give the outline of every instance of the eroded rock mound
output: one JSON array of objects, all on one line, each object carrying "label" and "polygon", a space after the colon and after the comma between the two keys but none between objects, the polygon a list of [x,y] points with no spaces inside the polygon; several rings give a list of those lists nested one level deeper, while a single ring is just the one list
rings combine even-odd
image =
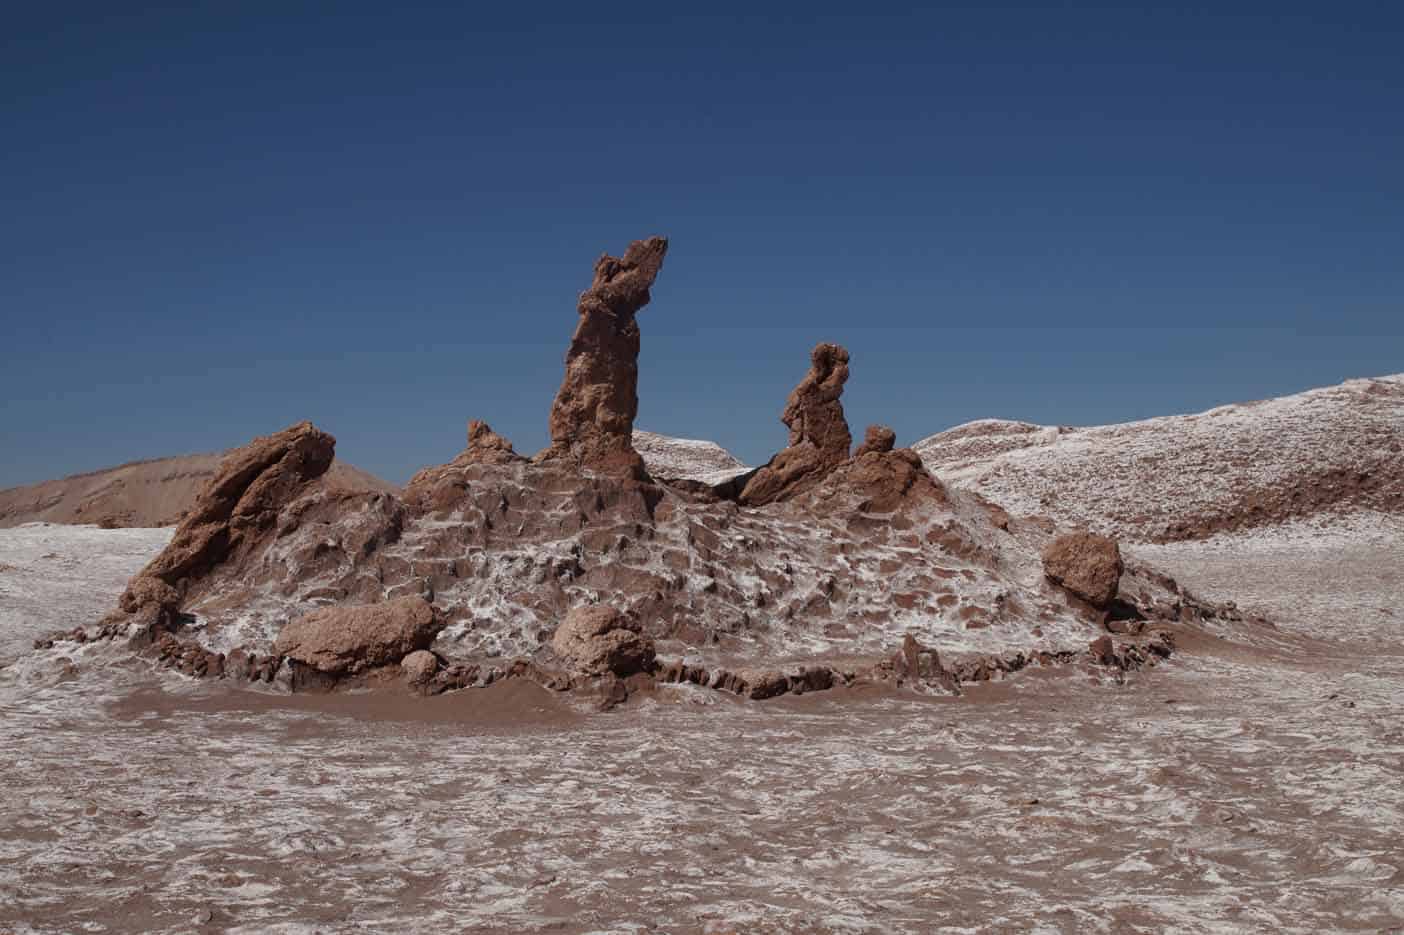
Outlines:
[{"label": "eroded rock mound", "polygon": [[918,455],[910,448],[882,450],[874,448],[863,450],[835,476],[862,493],[867,497],[860,508],[866,512],[892,512],[909,500],[918,499],[940,502],[946,499],[946,492],[939,482],[928,473]]},{"label": "eroded rock mound", "polygon": [[789,396],[781,420],[790,430],[788,447],[780,452],[748,480],[738,499],[743,505],[756,506],[788,499],[815,486],[833,469],[848,459],[852,439],[840,400],[849,372],[849,353],[837,344],[821,343],[812,350],[810,370]]},{"label": "eroded rock mound", "polygon": [[640,332],[634,315],[651,301],[650,289],[663,264],[668,244],[663,237],[632,242],[621,259],[603,255],[595,264],[593,284],[579,297],[578,310],[580,319],[566,355],[566,372],[550,413],[551,446],[539,455],[539,459],[567,459],[582,468],[608,473],[646,477],[642,459],[633,449],[631,438],[638,407],[637,384]]},{"label": "eroded rock mound", "polygon": [[421,597],[410,596],[377,604],[320,608],[286,625],[274,641],[274,652],[327,675],[340,676],[355,674],[370,668],[398,663],[414,652],[427,649],[440,628],[433,607]]},{"label": "eroded rock mound", "polygon": [[574,671],[587,675],[612,675],[624,677],[653,669],[655,654],[653,641],[639,632],[639,626],[611,607],[598,605],[573,609],[558,628],[552,638],[552,648]]},{"label": "eroded rock mound", "polygon": [[1107,608],[1116,596],[1124,565],[1116,540],[1084,531],[1079,531],[1059,536],[1047,544],[1042,552],[1042,562],[1046,577],[1078,597],[1099,608]]}]

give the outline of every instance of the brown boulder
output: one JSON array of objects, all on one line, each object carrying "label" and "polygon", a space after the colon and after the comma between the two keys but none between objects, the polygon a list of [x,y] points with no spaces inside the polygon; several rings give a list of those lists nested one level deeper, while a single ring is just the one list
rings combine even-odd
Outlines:
[{"label": "brown boulder", "polygon": [[754,506],[785,500],[813,487],[837,466],[847,460],[852,440],[840,400],[849,372],[849,353],[837,344],[821,343],[812,350],[810,370],[789,396],[781,418],[790,431],[788,447],[752,475],[738,497],[741,503]]},{"label": "brown boulder", "polygon": [[353,674],[370,668],[397,663],[415,651],[429,648],[438,630],[438,621],[433,607],[420,597],[412,596],[382,603],[356,606],[331,606],[318,609],[286,625],[274,641],[274,652],[323,673],[336,676]]},{"label": "brown boulder", "polygon": [[430,650],[422,649],[410,653],[401,660],[401,668],[407,680],[412,685],[422,685],[428,682],[437,672],[439,668],[438,658]]},{"label": "brown boulder", "polygon": [[1080,531],[1058,536],[1042,550],[1042,561],[1045,574],[1051,581],[1098,608],[1107,608],[1115,598],[1124,566],[1116,540],[1084,531]]},{"label": "brown boulder", "polygon": [[640,332],[634,315],[651,301],[650,289],[663,264],[668,244],[665,238],[655,237],[631,243],[622,258],[603,256],[596,262],[593,282],[578,301],[579,322],[566,355],[566,372],[550,413],[551,446],[536,457],[540,460],[564,458],[577,466],[605,473],[647,477],[642,460],[632,446],[633,423],[638,411],[637,385]]},{"label": "brown boulder", "polygon": [[904,636],[902,645],[889,661],[888,666],[899,683],[917,687],[937,687],[955,694],[960,694],[959,682],[942,664],[937,650],[922,645],[911,633]]},{"label": "brown boulder", "polygon": [[639,632],[639,627],[612,607],[597,605],[577,608],[569,612],[552,637],[552,649],[576,671],[588,675],[616,675],[621,677],[652,669],[656,660],[653,641]]}]

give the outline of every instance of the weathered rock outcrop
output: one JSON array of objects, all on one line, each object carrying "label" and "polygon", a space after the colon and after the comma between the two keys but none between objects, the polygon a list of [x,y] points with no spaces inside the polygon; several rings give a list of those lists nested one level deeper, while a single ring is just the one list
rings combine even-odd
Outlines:
[{"label": "weathered rock outcrop", "polygon": [[919,456],[910,448],[894,449],[895,435],[891,429],[875,426],[868,429],[868,437],[853,459],[834,472],[832,479],[844,482],[867,497],[860,508],[867,512],[890,512],[910,501],[922,500],[935,503],[946,501],[946,493],[941,484],[927,472]]},{"label": "weathered rock outcrop", "polygon": [[631,243],[622,258],[603,256],[596,262],[592,285],[579,297],[578,310],[580,319],[566,355],[566,372],[550,413],[551,446],[537,456],[539,460],[564,459],[583,469],[646,478],[642,458],[633,450],[631,438],[638,407],[637,384],[640,332],[634,315],[650,301],[650,289],[663,264],[668,244],[665,238],[655,237]]},{"label": "weathered rock outcrop", "polygon": [[746,483],[738,499],[743,505],[756,506],[786,500],[815,486],[833,469],[848,459],[852,439],[840,399],[849,374],[847,350],[836,344],[821,343],[812,350],[810,370],[789,396],[780,420],[790,429],[788,447],[755,472]]},{"label": "weathered rock outcrop", "polygon": [[612,675],[624,677],[653,668],[655,657],[654,642],[639,632],[640,627],[611,607],[598,605],[573,609],[558,628],[552,638],[552,649],[571,669],[585,675]]},{"label": "weathered rock outcrop", "polygon": [[325,474],[334,459],[335,438],[304,421],[272,435],[261,437],[230,453],[176,531],[172,542],[130,582],[119,603],[122,612],[131,615],[166,617],[175,613],[189,578],[198,577],[241,550],[275,523],[281,510],[297,496],[309,482]]},{"label": "weathered rock outcrop", "polygon": [[428,649],[438,631],[439,624],[433,607],[419,596],[410,596],[378,604],[321,608],[286,625],[274,641],[274,652],[327,675],[340,676],[355,674],[370,668],[398,663],[415,651]]},{"label": "weathered rock outcrop", "polygon": [[492,430],[486,422],[479,420],[471,420],[468,425],[467,441],[469,446],[460,457],[467,463],[490,463],[499,464],[522,460],[522,456],[517,454],[508,440]]},{"label": "weathered rock outcrop", "polygon": [[870,452],[884,453],[894,449],[896,436],[894,430],[887,426],[881,425],[870,425],[866,430],[864,440],[854,454],[855,459]]},{"label": "weathered rock outcrop", "polygon": [[1110,538],[1083,531],[1061,535],[1047,544],[1042,553],[1043,568],[1048,578],[1071,593],[1098,608],[1107,608],[1116,596],[1124,566],[1118,544]]}]

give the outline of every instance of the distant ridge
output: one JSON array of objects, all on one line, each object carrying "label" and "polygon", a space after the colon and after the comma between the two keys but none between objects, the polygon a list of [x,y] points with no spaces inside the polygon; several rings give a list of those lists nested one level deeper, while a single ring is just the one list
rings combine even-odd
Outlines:
[{"label": "distant ridge", "polygon": [[[0,529],[32,522],[75,524],[96,524],[111,527],[155,527],[175,524],[215,472],[225,453],[205,453],[132,461],[117,466],[70,475],[66,477],[0,491]],[[350,464],[335,461],[328,475],[338,488],[398,492],[398,487]]]}]

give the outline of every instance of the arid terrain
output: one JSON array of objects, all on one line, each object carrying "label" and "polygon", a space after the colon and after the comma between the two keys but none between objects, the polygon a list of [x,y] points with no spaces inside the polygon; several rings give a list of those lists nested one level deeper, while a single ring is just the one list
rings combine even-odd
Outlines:
[{"label": "arid terrain", "polygon": [[903,448],[883,425],[854,438],[840,396],[863,369],[840,344],[819,344],[780,413],[789,438],[768,463],[749,469],[714,443],[635,432],[640,312],[668,247],[654,237],[595,263],[549,418],[552,445],[529,457],[477,418],[457,459],[422,470],[403,488],[337,479],[332,436],[305,422],[234,448],[197,487],[152,497],[148,514],[180,518],[175,528],[111,528],[38,522],[0,532],[0,932],[1183,932],[1404,932],[1404,599],[1403,377],[1388,377],[1189,416],[1079,430],[982,420]]}]

